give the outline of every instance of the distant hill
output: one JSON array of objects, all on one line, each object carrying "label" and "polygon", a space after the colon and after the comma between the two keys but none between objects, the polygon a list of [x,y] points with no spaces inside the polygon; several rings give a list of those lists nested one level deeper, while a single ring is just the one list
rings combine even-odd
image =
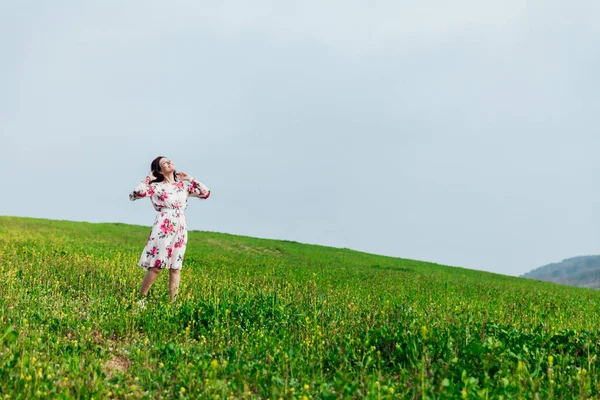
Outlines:
[{"label": "distant hill", "polygon": [[600,289],[600,255],[594,255],[590,256],[582,256],[566,259],[560,262],[550,264],[540,267],[522,275],[522,277],[574,286],[598,289]]}]

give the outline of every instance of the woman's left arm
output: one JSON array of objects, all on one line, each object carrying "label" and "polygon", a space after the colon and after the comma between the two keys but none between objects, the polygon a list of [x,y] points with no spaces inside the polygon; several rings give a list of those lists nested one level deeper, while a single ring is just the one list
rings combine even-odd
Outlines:
[{"label": "woman's left arm", "polygon": [[201,199],[206,199],[210,196],[211,192],[209,188],[205,185],[199,181],[193,178],[190,181],[190,187],[188,188],[189,194],[192,197],[197,197]]},{"label": "woman's left arm", "polygon": [[178,174],[179,179],[186,180],[191,184],[188,187],[188,195],[191,197],[196,197],[202,199],[206,199],[210,196],[211,192],[209,188],[205,185],[199,181],[192,177],[182,172]]}]

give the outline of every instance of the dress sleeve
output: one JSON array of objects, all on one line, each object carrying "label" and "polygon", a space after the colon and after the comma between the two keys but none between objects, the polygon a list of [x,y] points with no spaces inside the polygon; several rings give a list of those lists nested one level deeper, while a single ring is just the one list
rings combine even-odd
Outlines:
[{"label": "dress sleeve", "polygon": [[135,188],[129,195],[129,200],[134,201],[143,198],[152,196],[153,190],[149,183],[150,183],[150,178],[146,177],[143,181],[138,184]]},{"label": "dress sleeve", "polygon": [[196,197],[202,199],[207,199],[210,195],[210,189],[202,183],[195,179],[192,179],[189,186],[188,187],[188,193],[190,197]]}]

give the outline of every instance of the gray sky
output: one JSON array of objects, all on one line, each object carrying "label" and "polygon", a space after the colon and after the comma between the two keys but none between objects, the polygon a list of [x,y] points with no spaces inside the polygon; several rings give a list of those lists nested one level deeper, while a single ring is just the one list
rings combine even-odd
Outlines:
[{"label": "gray sky", "polygon": [[1,188],[0,214],[95,222],[110,221],[151,225],[155,212],[148,201],[129,202],[127,195],[148,172],[151,159],[162,154],[172,159],[177,167],[204,182],[214,192],[206,203],[191,198],[187,214],[189,228],[328,245],[515,275],[563,258],[600,253],[600,190],[595,179],[599,173],[600,5],[596,0],[552,1],[426,1],[413,4],[399,1],[207,2],[201,1],[107,0],[99,1],[0,1],[0,133],[4,170],[11,180]]}]

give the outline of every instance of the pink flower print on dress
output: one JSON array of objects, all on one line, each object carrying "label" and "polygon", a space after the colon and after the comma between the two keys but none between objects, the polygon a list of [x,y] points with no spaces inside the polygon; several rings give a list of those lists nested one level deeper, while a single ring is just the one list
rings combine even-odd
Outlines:
[{"label": "pink flower print on dress", "polygon": [[147,191],[148,196],[153,196],[155,192],[152,186],[149,186],[148,193]]},{"label": "pink flower print on dress", "polygon": [[185,229],[184,225],[180,225],[178,231],[179,232],[185,231],[183,230]]},{"label": "pink flower print on dress", "polygon": [[155,269],[156,267],[160,267],[162,263],[163,262],[159,259],[157,259],[154,264]]},{"label": "pink flower print on dress", "polygon": [[176,201],[174,204],[174,208],[176,209],[180,209],[181,207],[181,203],[180,201]]},{"label": "pink flower print on dress", "polygon": [[179,238],[179,239],[174,245],[175,248],[181,248],[183,246],[184,242],[184,238],[182,237]]},{"label": "pink flower print on dress", "polygon": [[171,258],[172,256],[172,252],[173,248],[171,247],[167,247],[167,252],[168,258]]},{"label": "pink flower print on dress", "polygon": [[151,256],[155,256],[158,252],[158,247],[155,246],[151,249],[150,254]]},{"label": "pink flower print on dress", "polygon": [[176,183],[175,184],[174,186],[178,189],[182,190],[184,187],[184,183],[181,181]]},{"label": "pink flower print on dress", "polygon": [[173,225],[167,217],[163,222],[163,223],[160,227],[160,228],[164,235],[167,235],[175,230]]},{"label": "pink flower print on dress", "polygon": [[166,191],[162,191],[158,196],[159,200],[162,201],[163,201],[169,198],[168,193]]}]

